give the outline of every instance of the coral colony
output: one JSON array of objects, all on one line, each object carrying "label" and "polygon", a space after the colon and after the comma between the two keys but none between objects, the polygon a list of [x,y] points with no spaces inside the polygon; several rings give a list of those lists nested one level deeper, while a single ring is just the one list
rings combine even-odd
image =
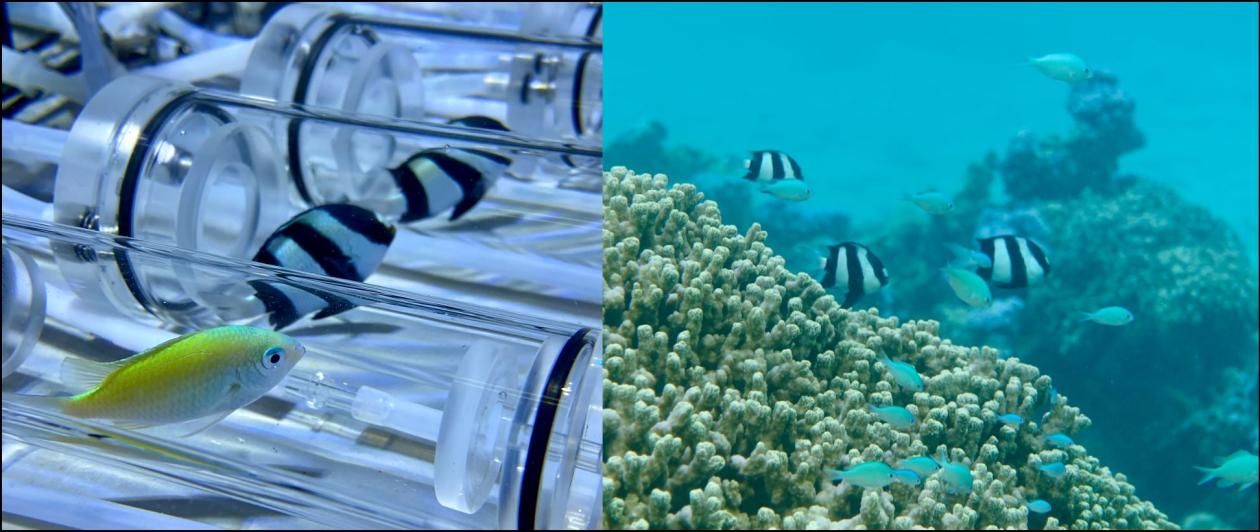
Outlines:
[{"label": "coral colony", "polygon": [[[763,243],[767,234],[755,223],[745,235],[723,222],[718,207],[687,184],[668,188],[666,176],[638,174],[619,166],[604,174],[605,462],[603,525],[609,528],[986,528],[1027,528],[1033,510],[1043,528],[1175,528],[1153,505],[1136,497],[1132,486],[1068,438],[1089,426],[1091,420],[1052,391],[1051,378],[1014,357],[1000,359],[995,349],[959,346],[939,337],[938,323],[930,320],[901,322],[870,311],[846,310],[810,276],[787,271],[784,260]],[[921,391],[897,382],[898,375],[884,359],[906,364],[924,383]],[[1017,413],[1024,422],[1014,425],[998,418]],[[895,405],[897,418],[874,414]],[[914,421],[900,419],[903,409]]]}]

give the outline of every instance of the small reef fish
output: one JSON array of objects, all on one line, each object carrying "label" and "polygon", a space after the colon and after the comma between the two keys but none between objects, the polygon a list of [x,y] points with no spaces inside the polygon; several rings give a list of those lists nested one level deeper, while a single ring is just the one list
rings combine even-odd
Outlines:
[{"label": "small reef fish", "polygon": [[934,191],[930,191],[913,194],[904,194],[903,199],[911,202],[927,213],[935,215],[942,215],[951,211],[955,207],[953,200],[942,193]]},{"label": "small reef fish", "polygon": [[785,153],[772,150],[753,151],[753,157],[744,163],[749,172],[742,178],[752,181],[767,183],[780,180],[804,180],[800,167],[794,159]]},{"label": "small reef fish", "polygon": [[889,466],[881,462],[867,462],[850,467],[847,471],[830,470],[833,481],[843,481],[864,488],[882,488],[894,482],[893,469]]},{"label": "small reef fish", "polygon": [[905,469],[893,469],[892,474],[893,480],[896,482],[916,486],[922,483],[922,479],[916,471]]},{"label": "small reef fish", "polygon": [[903,407],[899,406],[890,406],[884,407],[868,406],[868,410],[873,413],[883,421],[891,425],[895,428],[902,429],[912,427],[915,423],[915,417],[910,411]]},{"label": "small reef fish", "polygon": [[918,474],[921,478],[926,478],[941,468],[933,458],[926,456],[919,456],[903,460],[899,463],[900,468],[913,471]]},{"label": "small reef fish", "polygon": [[1020,425],[1023,423],[1023,419],[1020,415],[1013,413],[1009,413],[997,417],[997,421],[1007,425]]},{"label": "small reef fish", "polygon": [[424,219],[452,208],[450,220],[457,220],[475,206],[512,163],[511,159],[483,149],[445,147],[422,150],[397,167],[390,169],[390,173],[406,201],[406,209],[399,220],[403,223]]},{"label": "small reef fish", "polygon": [[1055,433],[1044,437],[1045,441],[1057,448],[1064,448],[1070,446],[1074,443],[1070,437],[1062,433]]},{"label": "small reef fish", "polygon": [[941,468],[938,478],[945,484],[947,492],[951,494],[959,494],[970,493],[973,488],[973,477],[969,468],[961,464],[955,463],[950,463],[944,450],[942,450],[938,453],[936,461],[940,464]]},{"label": "small reef fish", "polygon": [[885,354],[881,352],[881,361],[892,376],[894,381],[902,388],[921,392],[924,388],[923,380],[911,364],[895,361],[888,358]]},{"label": "small reef fish", "polygon": [[1228,487],[1236,484],[1240,485],[1237,491],[1242,491],[1256,484],[1258,479],[1258,457],[1248,452],[1240,450],[1222,459],[1218,459],[1219,465],[1215,468],[1210,468],[1195,466],[1195,468],[1205,473],[1205,477],[1198,484],[1203,485],[1213,479],[1218,479],[1217,487]]},{"label": "small reef fish", "polygon": [[1019,288],[1037,284],[1050,270],[1050,266],[1041,247],[1033,241],[1026,238],[1009,235],[1003,235],[978,240],[981,252],[988,256],[992,263],[991,267],[980,267],[977,272],[983,279],[993,281],[994,285],[1003,288]]},{"label": "small reef fish", "polygon": [[969,270],[951,267],[946,267],[940,269],[957,297],[971,306],[979,308],[988,308],[992,303],[992,297],[989,287],[979,275]]},{"label": "small reef fish", "polygon": [[953,253],[955,258],[950,262],[950,266],[955,267],[968,269],[983,268],[991,268],[992,262],[989,256],[977,250],[970,249],[960,245],[951,243],[943,244]]},{"label": "small reef fish", "polygon": [[1131,312],[1122,307],[1114,306],[1109,306],[1093,312],[1081,312],[1082,318],[1080,321],[1092,321],[1103,325],[1114,326],[1122,326],[1132,322],[1135,319]]},{"label": "small reef fish", "polygon": [[762,187],[761,192],[772,195],[778,198],[791,201],[803,201],[809,199],[811,192],[810,188],[802,180],[794,179],[784,179]]},{"label": "small reef fish", "polygon": [[828,247],[828,255],[821,260],[824,274],[821,284],[826,290],[839,285],[845,289],[842,306],[848,308],[858,301],[863,295],[873,293],[888,284],[888,274],[881,261],[863,245],[855,242],[846,242]]},{"label": "small reef fish", "polygon": [[1044,464],[1038,467],[1039,470],[1051,478],[1057,479],[1063,476],[1066,472],[1066,467],[1061,461],[1048,464]]},{"label": "small reef fish", "polygon": [[[362,281],[376,270],[393,240],[396,228],[385,223],[372,212],[357,206],[342,204],[331,204],[313,208],[299,214],[278,228],[265,242],[253,261],[349,280]],[[249,281],[269,315],[269,322],[278,330],[288,326],[306,314],[319,310],[314,319],[328,317],[353,308],[353,304],[343,298],[324,292],[315,292],[280,283],[265,281]]]},{"label": "small reef fish", "polygon": [[1033,512],[1043,514],[1050,512],[1052,508],[1049,502],[1039,499],[1037,500],[1026,502],[1026,507]]},{"label": "small reef fish", "polygon": [[1080,82],[1093,76],[1093,72],[1082,59],[1071,53],[1053,53],[1037,58],[1029,58],[1029,64],[1051,79],[1072,83]]},{"label": "small reef fish", "polygon": [[62,380],[70,386],[91,388],[77,395],[65,397],[27,397],[39,405],[56,409],[74,417],[108,419],[123,428],[140,428],[174,424],[191,434],[210,426],[237,409],[258,399],[282,380],[307,351],[302,344],[287,335],[264,329],[238,326],[225,326],[177,337],[138,354],[112,363],[99,363],[71,357],[62,364]]}]

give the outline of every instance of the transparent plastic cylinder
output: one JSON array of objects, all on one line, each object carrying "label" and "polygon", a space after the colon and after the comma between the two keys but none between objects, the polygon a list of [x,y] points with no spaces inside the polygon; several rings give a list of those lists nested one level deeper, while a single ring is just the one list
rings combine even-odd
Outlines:
[{"label": "transparent plastic cylinder", "polygon": [[534,35],[582,37],[602,43],[602,4],[593,2],[391,2],[374,6],[383,15],[407,15],[432,21],[478,28],[491,28]]},{"label": "transparent plastic cylinder", "polygon": [[[396,222],[408,203],[390,173],[421,149],[475,148],[521,161],[551,152],[598,158],[599,150],[525,139],[498,132],[434,124],[367,118],[320,108],[289,106],[230,94],[198,90],[183,83],[134,76],[121,78],[102,89],[83,110],[66,139],[56,177],[55,222],[237,258],[251,258],[282,223],[312,206],[351,202]],[[406,289],[414,283],[483,286],[527,298],[539,298],[590,305],[595,316],[601,292],[601,214],[598,194],[500,177],[478,204],[454,222],[443,213],[427,219],[402,224],[379,271],[392,278],[378,282]]]},{"label": "transparent plastic cylinder", "polygon": [[[30,356],[6,379],[3,416],[7,471],[11,441],[143,476],[154,477],[325,526],[340,528],[585,528],[593,525],[599,502],[599,402],[598,333],[587,328],[415,296],[358,283],[330,279],[6,214],[2,224],[8,244],[34,259],[46,287],[49,305]],[[104,420],[81,419],[30,404],[17,395],[55,395],[82,392],[63,384],[60,369],[65,359],[117,360],[186,332],[227,324],[261,325],[257,319],[243,319],[258,282],[328,292],[353,300],[358,306],[333,322],[285,331],[306,345],[306,354],[279,385],[262,398],[191,437],[173,437],[159,431],[121,429]],[[139,300],[118,300],[82,286],[94,270],[116,270],[122,257],[140,272],[167,269],[181,272],[195,305],[149,308]],[[6,472],[6,498],[13,487]]]},{"label": "transparent plastic cylinder", "polygon": [[[602,48],[596,37],[601,31],[601,7],[582,3],[535,4],[521,9],[516,32],[485,26],[460,26],[411,17],[387,7],[315,4],[292,4],[271,18],[260,34],[242,80],[242,93],[283,101],[332,107],[351,112],[442,122],[467,116],[485,116],[498,120],[514,132],[528,137],[558,139],[597,147],[602,141]],[[562,157],[547,160],[561,165],[554,171],[589,163]]]}]

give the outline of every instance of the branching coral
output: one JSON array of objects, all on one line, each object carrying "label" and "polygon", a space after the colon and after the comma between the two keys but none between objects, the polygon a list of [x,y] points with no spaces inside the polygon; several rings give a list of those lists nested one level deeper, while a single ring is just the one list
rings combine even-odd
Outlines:
[{"label": "branching coral", "polygon": [[[765,243],[766,233],[755,223],[744,235],[722,221],[718,207],[686,184],[668,188],[665,176],[639,175],[618,166],[604,176],[605,373],[604,525],[609,528],[967,528],[1027,526],[1026,500],[1041,498],[1054,504],[1046,528],[1174,528],[1152,505],[1137,498],[1123,476],[1113,475],[1076,444],[1062,450],[1045,447],[1040,437],[1049,432],[1075,433],[1091,422],[1062,398],[1047,406],[1051,379],[1014,358],[1000,359],[992,348],[960,347],[940,338],[936,321],[899,321],[843,308],[808,275],[792,273]],[[950,495],[937,475],[918,486],[896,484],[880,491],[833,484],[824,471],[876,460],[890,463],[941,451],[974,476],[972,492]],[[879,353],[914,366],[924,378],[925,390],[918,392],[895,386],[882,366]],[[868,405],[903,405],[917,417],[914,427],[898,430],[876,419]],[[1037,465],[1055,461],[1068,463],[1067,475],[1054,480],[1038,473]],[[1006,412],[1018,412],[1030,421],[1020,426],[1003,425],[995,419]]]}]

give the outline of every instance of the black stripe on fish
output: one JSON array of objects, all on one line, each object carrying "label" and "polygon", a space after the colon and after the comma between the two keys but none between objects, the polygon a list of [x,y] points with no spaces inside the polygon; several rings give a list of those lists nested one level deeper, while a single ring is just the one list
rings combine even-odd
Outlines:
[{"label": "black stripe on fish", "polygon": [[[311,257],[324,272],[316,272],[343,279],[361,281],[367,277],[360,274],[355,265],[352,257],[347,256],[341,246],[327,236],[317,228],[303,221],[298,221],[284,227],[271,238],[280,236],[289,238]],[[279,266],[292,267],[283,263],[287,259],[281,255]]]},{"label": "black stripe on fish", "polygon": [[505,125],[497,120],[489,117],[478,115],[473,115],[464,117],[453,119],[448,122],[449,124],[475,128],[502,131],[510,131]]},{"label": "black stripe on fish", "polygon": [[[459,186],[464,196],[456,205],[449,220],[456,220],[470,209],[479,201],[486,191],[486,184],[482,172],[474,166],[451,155],[435,151],[427,154],[428,159],[434,163],[442,172]],[[488,155],[483,152],[478,155]]]},{"label": "black stripe on fish", "polygon": [[775,152],[770,153],[771,158],[772,168],[772,180],[780,180],[785,177],[783,159],[783,154]]},{"label": "black stripe on fish", "polygon": [[840,247],[839,245],[828,246],[829,253],[824,264],[824,277],[821,284],[824,288],[830,288],[836,285],[836,275],[838,267],[838,258]]},{"label": "black stripe on fish", "polygon": [[989,257],[990,261],[990,267],[981,267],[977,269],[977,274],[982,278],[986,280],[991,280],[993,273],[993,268],[996,264],[994,238],[986,238],[984,239],[978,239],[979,246],[982,253]]},{"label": "black stripe on fish", "polygon": [[[299,311],[293,299],[281,289],[266,281],[250,281],[249,283],[255,290],[256,295],[263,304],[268,314],[268,321],[277,331],[289,326],[306,314],[315,310],[314,308]],[[289,285],[281,285],[293,290],[310,294],[322,300],[324,305],[312,319],[320,319],[344,312],[355,307],[353,303],[343,298],[322,290],[299,288]]]},{"label": "black stripe on fish", "polygon": [[1043,251],[1033,240],[1025,239],[1033,259],[1042,269],[1042,275],[1049,274],[1050,266]]},{"label": "black stripe on fish", "polygon": [[881,260],[876,256],[866,247],[866,256],[881,287],[888,285],[888,277],[887,272],[883,265]]},{"label": "black stripe on fish", "polygon": [[380,221],[373,212],[358,206],[343,204],[334,204],[318,207],[351,231],[364,237],[372,243],[388,246],[392,243],[395,235],[395,228]]},{"label": "black stripe on fish", "polygon": [[800,168],[797,162],[792,158],[786,154],[783,154],[783,156],[788,162],[792,170],[794,179],[798,179],[803,181],[803,176]]},{"label": "black stripe on fish", "polygon": [[765,152],[755,151],[749,162],[748,169],[748,173],[743,177],[745,179],[754,181],[758,179],[762,162],[762,157],[766,156]]},{"label": "black stripe on fish", "polygon": [[519,99],[522,104],[527,104],[528,102],[529,88],[532,81],[532,74],[526,73],[523,80],[520,91]]},{"label": "black stripe on fish", "polygon": [[[865,287],[867,280],[865,271],[868,267],[873,273],[880,287],[886,286],[888,282],[887,271],[879,258],[863,245],[855,242],[846,242],[838,245],[828,246],[829,253],[824,264],[824,277],[821,283],[826,290],[842,284],[846,290],[841,305],[848,309],[867,293]],[[839,266],[842,259],[847,269],[844,276],[840,275]]]},{"label": "black stripe on fish", "polygon": [[392,175],[404,198],[407,208],[398,221],[405,223],[430,217],[428,196],[423,184],[419,177],[411,168],[412,163],[421,156],[417,155],[398,167],[391,170]]},{"label": "black stripe on fish", "polygon": [[1006,245],[1006,251],[1010,260],[1010,279],[1005,280],[995,279],[995,285],[1004,288],[1018,288],[1028,286],[1027,269],[1026,263],[1020,246],[1019,241],[1024,239],[1006,235],[1003,239]]},{"label": "black stripe on fish", "polygon": [[293,301],[285,294],[267,282],[259,281],[249,281],[248,283],[254,288],[258,298],[263,304],[268,314],[268,322],[278,331],[294,322],[299,318]]},{"label": "black stripe on fish", "polygon": [[848,270],[847,289],[842,306],[849,309],[864,293],[864,270],[858,256],[857,250],[853,243],[845,242],[842,246],[844,250]]}]

